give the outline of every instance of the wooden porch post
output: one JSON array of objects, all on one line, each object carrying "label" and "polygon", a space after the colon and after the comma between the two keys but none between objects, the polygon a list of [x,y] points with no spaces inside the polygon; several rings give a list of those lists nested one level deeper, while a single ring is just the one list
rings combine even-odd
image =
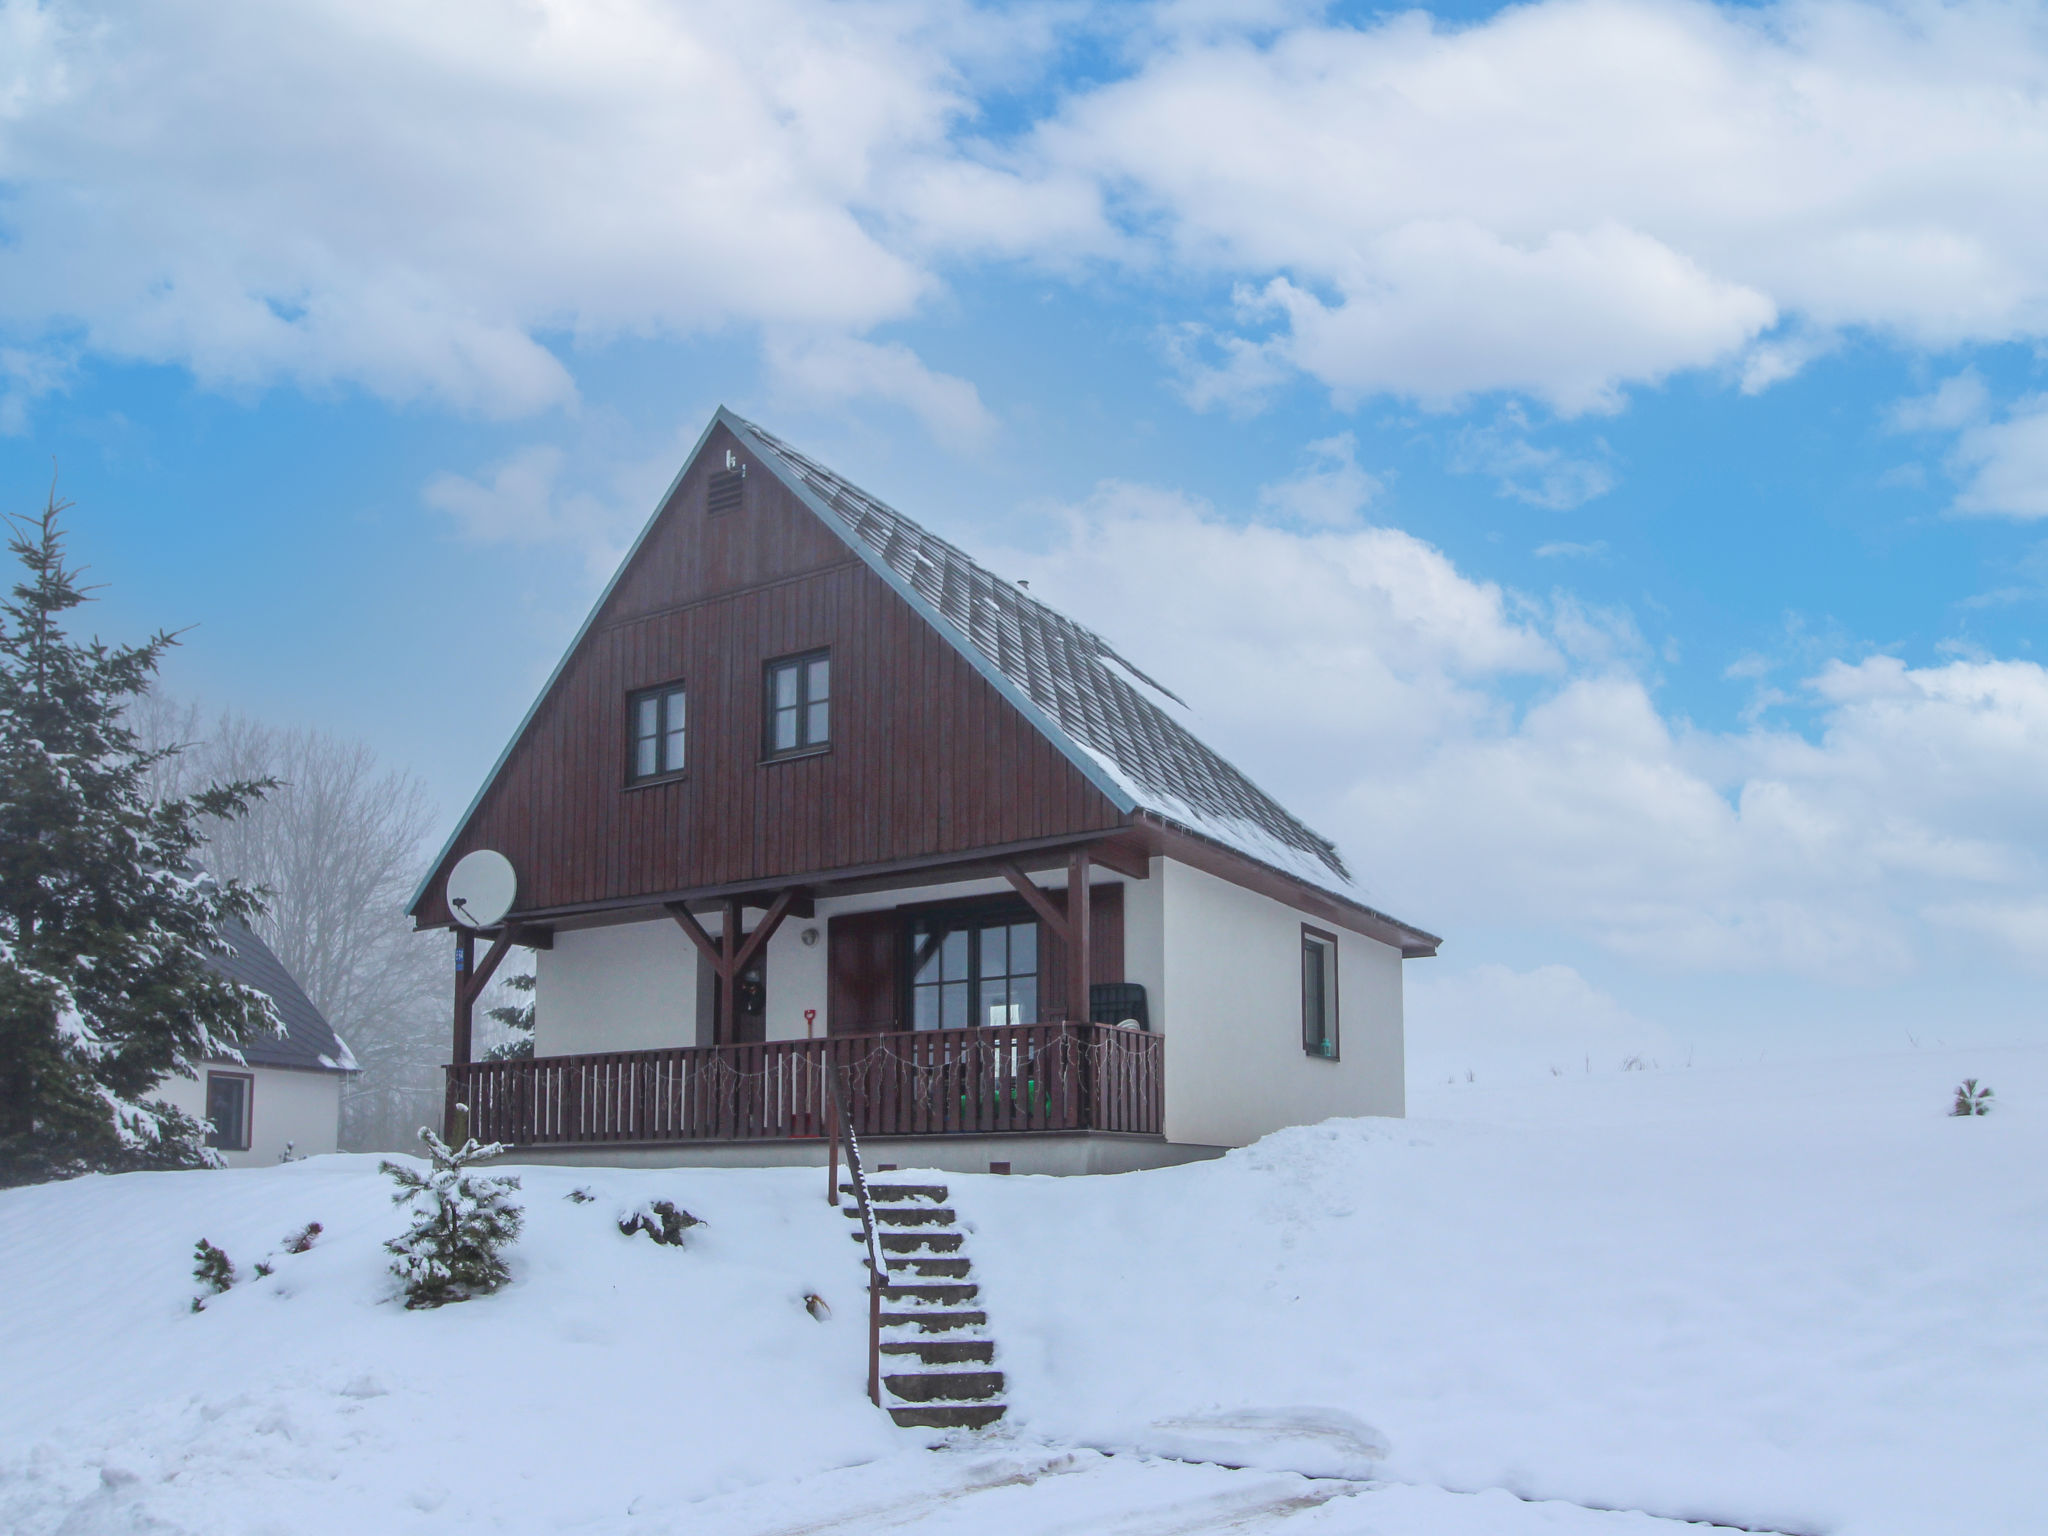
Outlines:
[{"label": "wooden porch post", "polygon": [[1071,1022],[1086,1024],[1090,1020],[1089,992],[1092,951],[1091,934],[1090,855],[1083,845],[1070,854],[1067,894],[1068,944],[1068,1015]]},{"label": "wooden porch post", "polygon": [[720,1026],[717,1044],[732,1043],[736,1036],[737,1016],[737,993],[743,910],[741,902],[736,898],[725,901],[723,913],[723,928],[720,938],[722,963],[719,967]]},{"label": "wooden porch post", "polygon": [[473,930],[459,927],[456,931],[455,981],[451,1060],[458,1067],[470,1064],[472,1056],[472,1032],[474,995],[469,985],[474,968],[475,942]]}]

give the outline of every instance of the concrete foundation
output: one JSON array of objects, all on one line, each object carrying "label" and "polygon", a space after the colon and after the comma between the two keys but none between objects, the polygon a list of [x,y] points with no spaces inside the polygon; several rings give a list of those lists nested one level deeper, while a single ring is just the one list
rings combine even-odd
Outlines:
[{"label": "concrete foundation", "polygon": [[[993,1163],[1008,1163],[1011,1173],[1061,1175],[1116,1173],[1181,1164],[1221,1156],[1223,1147],[1166,1142],[1162,1138],[1092,1133],[1057,1134],[1033,1133],[1007,1136],[869,1138],[861,1141],[863,1161],[871,1175],[887,1163],[905,1169],[930,1169],[953,1173],[989,1173]],[[828,1157],[824,1141],[672,1144],[635,1146],[622,1144],[518,1148],[495,1160],[500,1163],[603,1167],[823,1167]]]}]

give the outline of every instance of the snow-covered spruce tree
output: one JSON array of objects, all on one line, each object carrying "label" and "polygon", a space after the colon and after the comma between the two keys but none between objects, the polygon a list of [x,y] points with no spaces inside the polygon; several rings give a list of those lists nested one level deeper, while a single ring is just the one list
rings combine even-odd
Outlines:
[{"label": "snow-covered spruce tree", "polygon": [[404,1283],[408,1309],[430,1308],[494,1292],[510,1278],[499,1250],[516,1240],[522,1225],[522,1212],[508,1197],[521,1186],[516,1175],[482,1176],[471,1165],[504,1150],[498,1143],[480,1145],[473,1137],[454,1150],[428,1128],[418,1132],[430,1160],[426,1173],[386,1159],[379,1167],[399,1185],[393,1202],[411,1205],[409,1230],[384,1245],[395,1256],[391,1271]]},{"label": "snow-covered spruce tree", "polygon": [[226,919],[256,914],[258,895],[232,882],[214,883],[193,864],[204,818],[238,816],[270,786],[258,781],[213,785],[187,797],[150,804],[144,780],[163,754],[142,749],[124,723],[125,707],[146,688],[174,636],[161,631],[140,646],[115,646],[69,637],[64,616],[88,598],[64,556],[60,505],[53,497],[39,518],[10,519],[9,547],[23,574],[0,609],[0,1187],[98,1170],[205,1165],[204,1126],[152,1097],[163,1078],[235,1051],[255,1030],[277,1028],[271,1001],[212,970],[207,959],[228,952],[220,933]]},{"label": "snow-covered spruce tree", "polygon": [[503,977],[503,985],[526,998],[524,1002],[493,1007],[488,1012],[488,1017],[512,1031],[512,1038],[489,1049],[485,1054],[486,1060],[531,1059],[534,1054],[534,1037],[536,973],[528,971]]}]

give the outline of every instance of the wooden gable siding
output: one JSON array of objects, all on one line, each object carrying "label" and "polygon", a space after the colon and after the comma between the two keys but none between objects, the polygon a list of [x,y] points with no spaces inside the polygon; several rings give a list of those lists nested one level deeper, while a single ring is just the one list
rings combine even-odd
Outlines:
[{"label": "wooden gable siding", "polygon": [[[845,543],[824,525],[763,465],[752,460],[723,425],[714,428],[598,615],[598,627],[774,582],[857,558]],[[735,453],[748,468],[741,510],[712,516],[706,513],[706,484],[722,468],[728,451]]]},{"label": "wooden gable siding", "polygon": [[[508,855],[519,875],[519,915],[948,854],[1122,825],[1119,811],[934,629],[760,465],[752,466],[744,510],[707,519],[702,487],[706,463],[722,464],[724,444],[716,433],[538,710],[428,887],[416,915],[424,926],[447,922],[441,884],[454,860],[479,847]],[[815,756],[763,763],[764,664],[770,658],[820,647],[832,649],[832,748]],[[626,698],[632,690],[679,681],[689,689],[688,773],[682,779],[628,788]]]}]

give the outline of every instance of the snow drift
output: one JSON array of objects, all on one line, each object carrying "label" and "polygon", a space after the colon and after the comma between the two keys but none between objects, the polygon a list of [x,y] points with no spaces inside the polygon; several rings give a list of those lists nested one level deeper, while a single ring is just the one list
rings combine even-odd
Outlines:
[{"label": "snow drift", "polygon": [[[1834,1536],[2036,1529],[2035,1438],[2048,1410],[2048,1052],[2018,1051],[1554,1082],[1495,1095],[1469,1087],[1427,1089],[1414,1120],[1336,1122],[1283,1133],[1214,1164],[1094,1179],[947,1177],[970,1238],[1014,1407],[1002,1431],[933,1455],[865,1403],[860,1259],[815,1170],[521,1170],[527,1222],[503,1293],[430,1313],[405,1312],[380,1244],[401,1225],[373,1158],[329,1157],[267,1170],[99,1178],[0,1193],[0,1528],[30,1536],[130,1533],[985,1531],[1633,1532],[1700,1520]],[[619,1217],[663,1197],[702,1219],[679,1249],[620,1234]],[[191,1247],[202,1236],[228,1250],[244,1279],[194,1315]],[[1942,1114],[1961,1075],[1993,1082],[2000,1108],[1981,1120]],[[310,1220],[324,1229],[306,1253],[278,1252]]]}]

